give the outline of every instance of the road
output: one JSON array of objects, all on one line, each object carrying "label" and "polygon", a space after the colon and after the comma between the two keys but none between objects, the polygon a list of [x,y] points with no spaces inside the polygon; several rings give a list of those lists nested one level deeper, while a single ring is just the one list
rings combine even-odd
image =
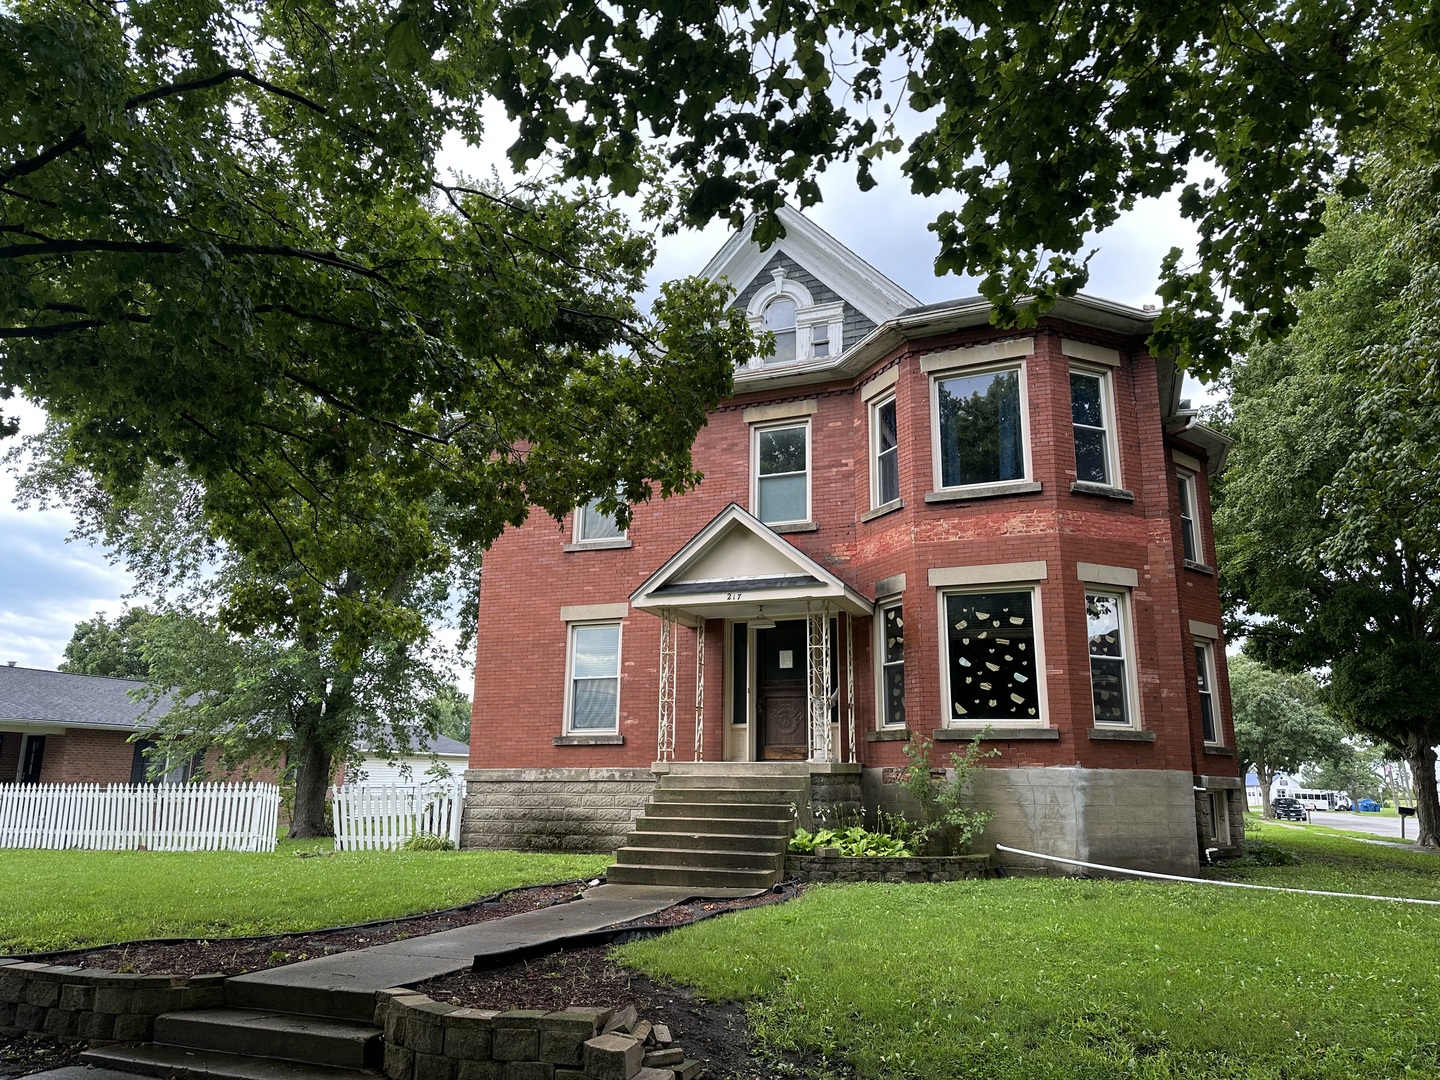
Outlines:
[{"label": "road", "polygon": [[[1399,838],[1401,834],[1399,818],[1370,813],[1323,812],[1314,810],[1309,817],[1312,823],[1349,831],[1372,833],[1379,836]],[[1412,819],[1405,822],[1405,832],[1407,837],[1413,839],[1417,830],[1416,822]]]}]

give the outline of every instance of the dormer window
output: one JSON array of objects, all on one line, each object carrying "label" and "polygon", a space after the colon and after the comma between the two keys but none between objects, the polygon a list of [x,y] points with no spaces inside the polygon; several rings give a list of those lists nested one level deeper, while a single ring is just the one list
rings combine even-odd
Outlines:
[{"label": "dormer window", "polygon": [[797,309],[794,300],[784,295],[771,300],[764,310],[764,328],[774,334],[775,346],[773,353],[766,359],[766,363],[784,363],[793,361],[797,358],[796,343],[797,332],[796,315]]}]

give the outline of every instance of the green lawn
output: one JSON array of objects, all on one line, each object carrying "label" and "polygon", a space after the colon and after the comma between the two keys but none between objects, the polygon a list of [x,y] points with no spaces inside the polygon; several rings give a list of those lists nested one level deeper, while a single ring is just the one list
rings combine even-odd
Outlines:
[{"label": "green lawn", "polygon": [[[767,1042],[851,1062],[862,1078],[1143,1078],[1208,1077],[1253,1080],[1363,1080],[1436,1075],[1440,1058],[1440,908],[1185,885],[1100,881],[1011,879],[941,885],[868,885],[814,888],[796,902],[705,922],[667,937],[621,948],[622,961],[649,974],[693,985],[710,997],[746,1000],[755,1029]],[[1440,857],[1271,828],[1261,836],[1301,860],[1287,867],[1253,867],[1226,873],[1233,880],[1440,898]]]},{"label": "green lawn", "polygon": [[[0,955],[160,937],[229,937],[311,929],[443,909],[517,886],[594,876],[610,862],[606,856],[561,856],[498,852],[356,852],[329,854],[333,842],[283,842],[273,854],[0,850]],[[321,852],[315,857],[299,858],[301,852]]]}]

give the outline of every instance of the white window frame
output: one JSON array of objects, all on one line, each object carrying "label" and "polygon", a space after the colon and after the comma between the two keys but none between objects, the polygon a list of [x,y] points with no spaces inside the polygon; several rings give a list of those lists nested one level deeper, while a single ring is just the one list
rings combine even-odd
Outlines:
[{"label": "white window frame", "polygon": [[584,537],[583,523],[586,510],[598,503],[599,499],[591,499],[588,503],[576,507],[573,517],[572,542],[576,545],[593,546],[615,545],[628,540],[628,528],[621,529],[617,536],[599,537]]},{"label": "white window frame", "polygon": [[875,634],[874,668],[876,680],[876,730],[903,730],[908,726],[906,722],[892,723],[887,720],[886,669],[893,666],[901,668],[903,685],[905,658],[903,651],[901,660],[896,664],[887,663],[885,659],[886,652],[885,611],[899,607],[904,618],[904,601],[902,593],[877,602],[874,620]]},{"label": "white window frame", "polygon": [[[1077,460],[1077,482],[1116,488],[1123,488],[1118,449],[1117,414],[1114,404],[1112,371],[1105,368],[1098,368],[1071,363],[1068,375],[1077,375],[1098,380],[1102,427],[1105,440],[1105,460],[1108,477],[1102,482],[1086,480],[1079,477]],[[1072,406],[1071,426],[1072,430],[1072,445],[1075,425]]]},{"label": "white window frame", "polygon": [[[1026,359],[1016,358],[994,363],[971,365],[960,364],[930,371],[930,399],[932,480],[934,492],[957,492],[1031,482],[1033,476],[1027,368]],[[941,451],[941,419],[939,409],[939,383],[952,378],[999,373],[1008,371],[1018,371],[1018,390],[1021,422],[1023,472],[1019,478],[965,485],[944,485]]]},{"label": "white window frame", "polygon": [[[579,621],[567,623],[564,695],[564,735],[610,735],[619,733],[621,675],[623,668],[623,620],[611,619],[609,620]],[[614,726],[610,728],[574,728],[575,647],[576,631],[582,629],[613,626],[616,631],[616,712]]]},{"label": "white window frame", "polygon": [[[869,403],[870,451],[871,497],[871,510],[901,502],[899,466],[898,458],[899,444],[898,406],[896,394],[892,392],[881,396]],[[896,495],[890,499],[882,499],[880,487],[881,480],[880,457],[882,452],[879,445],[881,432],[880,411],[888,405],[896,410],[896,446],[884,453],[893,453],[896,464]]]},{"label": "white window frame", "polygon": [[[769,423],[751,425],[750,501],[751,511],[755,517],[771,528],[808,524],[812,521],[813,471],[813,445],[810,418],[806,415]],[[805,512],[802,518],[771,522],[763,520],[759,504],[760,484],[760,461],[759,442],[762,433],[788,429],[803,428],[805,435],[805,455],[806,459],[805,476]],[[770,474],[780,476],[799,475],[794,473]]]},{"label": "white window frame", "polygon": [[[1048,724],[1048,700],[1043,632],[1042,590],[1038,581],[997,580],[993,582],[969,584],[962,587],[944,587],[936,589],[941,697],[940,705],[941,719],[940,727],[976,730],[991,726],[1047,728]],[[1033,719],[984,719],[954,716],[950,677],[948,619],[946,609],[946,598],[952,595],[984,594],[998,592],[1029,592],[1031,596],[1033,630],[1034,672],[1037,700],[1037,716]]]},{"label": "white window frame", "polygon": [[[756,370],[771,366],[785,366],[789,363],[804,363],[816,360],[831,360],[844,352],[844,302],[839,300],[826,303],[816,303],[808,289],[798,281],[787,277],[787,268],[780,266],[770,270],[772,281],[758,288],[747,304],[746,314],[752,328],[759,334],[765,331],[765,312],[771,302],[780,296],[790,299],[796,304],[796,345],[794,362],[777,363],[769,356],[756,356],[747,366],[746,370]],[[814,350],[816,341],[826,341],[827,350],[824,356],[817,357]]]},{"label": "white window frame", "polygon": [[[1181,553],[1182,561],[1207,566],[1199,515],[1198,485],[1196,481],[1196,474],[1186,469],[1177,467],[1177,500],[1182,489],[1186,493],[1178,508],[1181,533]],[[1187,521],[1188,522],[1194,550],[1194,559],[1185,554],[1184,541]],[[1188,502],[1189,515],[1187,518],[1185,502]]]},{"label": "white window frame", "polygon": [[[1202,742],[1207,746],[1223,746],[1223,730],[1216,687],[1215,642],[1206,638],[1192,637],[1197,661],[1197,701],[1200,711]],[[1208,696],[1215,736],[1212,740],[1204,737],[1204,701]],[[1205,688],[1201,690],[1198,676],[1204,674]]]},{"label": "white window frame", "polygon": [[1083,586],[1087,605],[1089,596],[1101,596],[1118,599],[1121,653],[1119,657],[1123,664],[1124,708],[1125,719],[1123,723],[1102,722],[1095,716],[1092,654],[1089,650],[1088,612],[1087,608],[1085,635],[1087,642],[1087,676],[1091,686],[1091,727],[1104,730],[1136,730],[1140,728],[1141,712],[1138,688],[1138,666],[1136,654],[1136,638],[1133,627],[1131,594],[1129,589],[1110,585],[1096,585],[1087,583]]}]

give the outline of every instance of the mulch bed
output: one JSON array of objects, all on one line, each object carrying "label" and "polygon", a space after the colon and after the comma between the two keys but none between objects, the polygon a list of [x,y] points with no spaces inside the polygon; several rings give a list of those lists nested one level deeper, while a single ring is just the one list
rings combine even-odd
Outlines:
[{"label": "mulch bed", "polygon": [[[569,950],[482,973],[464,972],[422,984],[416,989],[438,1000],[491,1009],[526,1008],[561,1009],[569,1005],[634,1006],[642,1018],[667,1025],[688,1056],[706,1062],[705,1080],[768,1080],[785,1077],[843,1080],[853,1075],[849,1070],[806,1056],[780,1052],[754,1043],[742,1007],[731,1002],[709,1002],[684,987],[661,984],[616,965],[608,959],[608,944]],[[56,962],[142,974],[240,974],[505,917],[576,899],[580,886],[574,883],[512,891],[492,901],[379,925],[251,939],[177,943],[143,942],[105,947],[55,958]],[[77,1063],[84,1044],[40,1036],[0,1034],[0,1080],[6,1080]],[[637,932],[672,927],[717,914],[781,901],[784,894],[766,893],[750,899],[677,905],[625,926]]]}]

